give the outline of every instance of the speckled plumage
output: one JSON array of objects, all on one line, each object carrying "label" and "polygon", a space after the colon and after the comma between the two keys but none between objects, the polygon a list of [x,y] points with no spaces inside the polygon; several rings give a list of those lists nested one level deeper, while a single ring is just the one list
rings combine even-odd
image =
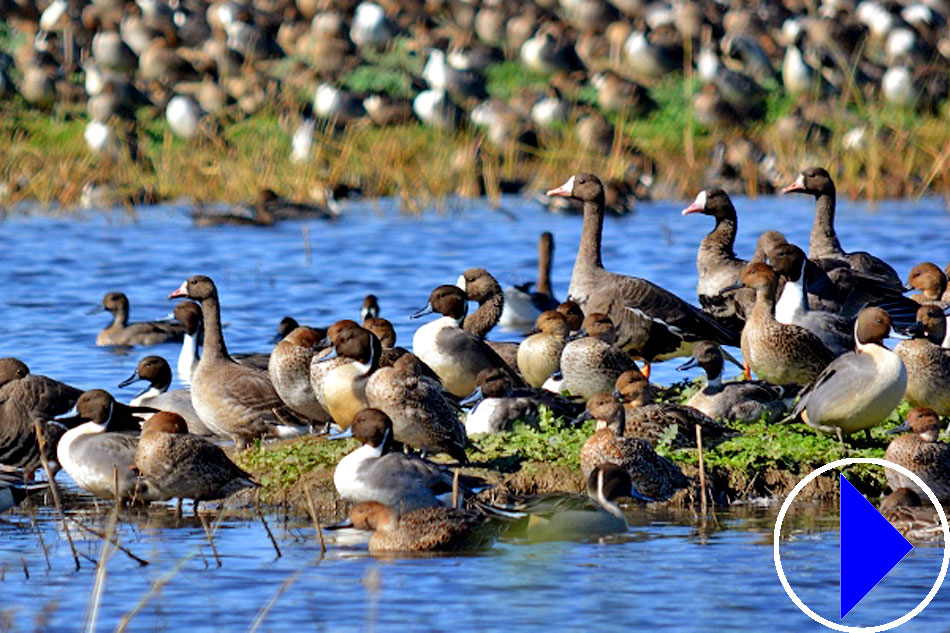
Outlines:
[{"label": "speckled plumage", "polygon": [[922,306],[918,311],[918,326],[923,336],[899,342],[895,347],[895,352],[902,360],[907,372],[907,384],[904,396],[914,407],[929,407],[941,415],[950,415],[950,349],[940,347],[946,335],[946,318],[938,306]]},{"label": "speckled plumage", "polygon": [[[907,468],[919,476],[934,492],[942,502],[950,501],[950,444],[938,441],[937,437],[940,430],[940,423],[935,413],[929,409],[916,408],[909,413],[904,427],[910,431],[891,441],[885,453],[885,458]],[[886,474],[888,484],[892,489],[909,488],[913,490],[924,500],[925,494],[915,483],[895,470],[887,469]]]},{"label": "speckled plumage", "polygon": [[489,516],[481,512],[443,507],[422,508],[399,515],[392,508],[374,502],[357,505],[351,512],[351,520],[355,528],[374,530],[368,546],[371,552],[397,551],[408,552],[449,552],[482,549],[490,546],[506,524],[497,517]]},{"label": "speckled plumage", "polygon": [[330,420],[330,415],[318,401],[311,385],[311,363],[316,353],[322,349],[321,342],[324,337],[322,333],[308,327],[297,327],[277,343],[269,358],[268,365],[268,374],[279,397],[294,411],[304,416],[317,421],[326,422]]},{"label": "speckled plumage", "polygon": [[591,313],[584,318],[583,330],[587,332],[587,336],[568,342],[561,353],[560,365],[564,381],[560,389],[586,400],[595,394],[612,391],[617,378],[624,372],[632,370],[639,371],[632,358],[615,344],[616,338],[616,331],[610,319],[603,314]]}]

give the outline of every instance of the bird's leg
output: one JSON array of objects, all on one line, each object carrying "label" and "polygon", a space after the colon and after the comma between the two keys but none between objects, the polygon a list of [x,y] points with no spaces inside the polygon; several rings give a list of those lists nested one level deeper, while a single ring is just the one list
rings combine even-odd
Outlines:
[{"label": "bird's leg", "polygon": [[865,434],[865,437],[868,442],[872,441],[872,438],[870,429],[866,429],[864,430]]},{"label": "bird's leg", "polygon": [[840,427],[836,427],[836,433],[839,440],[839,445],[843,453],[846,450],[843,439],[843,432],[841,427],[839,426]]},{"label": "bird's leg", "polygon": [[744,374],[745,380],[749,381],[752,379],[751,374],[751,370],[749,364],[745,360],[743,366],[744,370]]}]

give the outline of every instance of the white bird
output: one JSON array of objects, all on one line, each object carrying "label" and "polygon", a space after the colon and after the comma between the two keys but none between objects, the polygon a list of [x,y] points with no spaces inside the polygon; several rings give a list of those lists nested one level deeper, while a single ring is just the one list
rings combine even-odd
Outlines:
[{"label": "white bird", "polygon": [[198,131],[203,114],[197,102],[191,96],[178,95],[169,100],[166,110],[166,119],[172,132],[178,136],[187,139],[194,138]]}]

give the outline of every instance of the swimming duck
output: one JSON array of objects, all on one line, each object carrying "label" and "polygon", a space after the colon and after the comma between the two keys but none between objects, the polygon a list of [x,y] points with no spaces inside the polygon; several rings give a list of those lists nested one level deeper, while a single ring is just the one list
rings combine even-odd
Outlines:
[{"label": "swimming duck", "polygon": [[580,411],[583,405],[544,389],[532,388],[515,388],[510,377],[504,370],[497,368],[489,368],[478,373],[475,393],[462,401],[463,405],[469,404],[474,405],[465,419],[465,430],[468,435],[479,433],[495,433],[510,430],[515,421],[520,420],[529,424],[536,424],[540,406],[547,407],[555,417],[563,417],[574,418]]},{"label": "swimming duck", "polygon": [[[446,467],[412,455],[393,452],[393,429],[391,419],[379,409],[366,408],[358,413],[343,436],[353,435],[363,445],[341,459],[334,472],[334,486],[344,500],[356,503],[368,501],[376,501],[397,509],[401,512],[451,503],[454,473]],[[459,474],[458,487],[460,495],[473,495],[485,488],[485,482],[478,478]]]},{"label": "swimming duck", "polygon": [[722,377],[724,362],[722,351],[714,342],[704,341],[694,346],[692,358],[676,369],[682,371],[699,366],[705,371],[707,379],[702,388],[691,396],[686,404],[717,420],[731,420],[742,423],[752,423],[763,419],[767,422],[775,422],[792,407],[799,390],[796,385],[775,385],[765,381],[753,380],[723,382]]},{"label": "swimming duck", "polygon": [[811,232],[808,254],[810,258],[830,258],[844,260],[856,271],[875,275],[901,286],[900,278],[890,265],[866,252],[856,252],[848,253],[843,250],[838,239],[834,226],[836,191],[834,183],[828,172],[824,168],[814,167],[801,172],[795,182],[784,188],[783,193],[802,193],[814,196],[816,200],[815,217]]},{"label": "swimming duck", "polygon": [[279,397],[266,372],[239,364],[230,357],[223,336],[220,318],[220,305],[215,284],[208,276],[196,275],[184,281],[179,288],[169,295],[169,299],[184,298],[200,301],[205,332],[204,351],[192,377],[192,404],[201,419],[214,434],[232,438],[240,449],[253,439],[270,436],[297,436],[307,432],[309,423],[295,415]]},{"label": "swimming duck", "polygon": [[197,435],[208,435],[212,434],[198,416],[191,402],[191,393],[185,389],[168,390],[172,380],[171,368],[161,356],[146,356],[139,362],[135,371],[130,377],[119,384],[120,388],[128,386],[138,381],[149,381],[149,386],[130,400],[130,406],[141,406],[179,414],[185,421],[190,433]]},{"label": "swimming duck", "polygon": [[780,323],[774,318],[775,296],[778,277],[769,265],[761,263],[751,263],[744,270],[739,283],[756,291],[756,299],[752,312],[747,318],[741,337],[741,347],[747,372],[752,371],[760,378],[776,384],[790,383],[804,385],[814,380],[834,357],[818,337],[800,326]]},{"label": "swimming duck", "polygon": [[4,512],[9,509],[17,505],[27,498],[31,492],[47,489],[48,484],[44,482],[40,483],[26,483],[24,479],[24,473],[21,471],[10,472],[4,471],[0,471],[0,513]]},{"label": "swimming duck", "polygon": [[908,540],[926,542],[943,541],[944,536],[940,519],[934,507],[928,503],[925,507],[922,503],[920,497],[912,488],[897,488],[883,499],[879,506],[879,510],[891,524]]},{"label": "swimming duck", "polygon": [[[893,433],[908,431],[891,441],[883,458],[905,467],[919,476],[931,489],[941,502],[950,501],[950,445],[937,440],[941,427],[937,413],[928,408],[915,408],[909,412],[903,424],[889,431]],[[887,484],[894,490],[904,487],[912,489],[921,497],[925,494],[912,480],[893,469],[886,469]]]},{"label": "swimming duck", "polygon": [[518,347],[517,359],[517,366],[528,385],[534,387],[541,387],[550,376],[560,369],[560,358],[570,332],[565,316],[556,310],[547,310],[538,316],[536,322],[537,332],[526,338]]},{"label": "swimming duck", "polygon": [[380,311],[377,298],[374,294],[369,294],[364,297],[361,307],[360,312],[361,321],[364,323],[369,319],[379,317]]},{"label": "swimming duck", "polygon": [[32,374],[26,364],[15,358],[0,358],[0,465],[22,469],[28,479],[32,479],[33,474],[41,465],[39,447],[34,428],[34,420],[41,420],[45,437],[47,457],[56,470],[55,457],[56,444],[63,431],[61,426],[47,423],[56,416],[64,414],[71,410],[82,393],[79,389],[41,375]]},{"label": "swimming duck", "polygon": [[950,415],[950,350],[941,346],[946,337],[947,321],[943,311],[936,305],[923,305],[918,309],[917,324],[914,330],[915,339],[900,341],[895,347],[895,353],[902,359],[907,375],[907,383],[904,396],[913,407],[929,407],[941,415]]},{"label": "swimming duck", "polygon": [[826,433],[836,433],[843,443],[842,435],[864,430],[869,436],[869,429],[883,421],[895,408],[903,396],[907,382],[907,372],[899,356],[885,347],[883,341],[890,334],[891,322],[887,312],[879,308],[866,308],[859,313],[855,328],[855,351],[840,356],[825,368],[812,384],[807,386],[791,415],[792,420],[800,416],[811,427]]},{"label": "swimming duck", "polygon": [[904,290],[909,291],[915,289],[921,293],[909,297],[919,303],[928,303],[937,305],[944,309],[950,307],[950,301],[942,299],[948,290],[948,282],[946,274],[934,264],[929,262],[924,262],[914,266],[909,274],[908,283]]},{"label": "swimming duck", "polygon": [[545,310],[553,310],[557,308],[558,303],[553,296],[550,278],[554,246],[553,235],[549,232],[542,232],[538,242],[538,274],[535,292],[529,292],[531,283],[510,287],[504,289],[504,302],[501,315],[498,324],[504,329],[522,331],[533,326],[539,314]]},{"label": "swimming duck", "polygon": [[134,457],[135,468],[158,492],[163,499],[184,498],[192,499],[196,502],[226,498],[243,489],[258,486],[247,473],[232,462],[221,448],[205,439],[189,433],[184,418],[174,413],[160,411],[145,421]]},{"label": "swimming duck", "polygon": [[371,552],[452,552],[482,549],[490,546],[506,524],[498,517],[479,511],[440,507],[429,507],[406,511],[401,514],[391,507],[375,501],[359,503],[351,509],[349,520],[329,527],[328,529],[354,528],[374,531],[368,545]]},{"label": "swimming duck", "polygon": [[630,477],[634,488],[642,498],[655,501],[667,499],[678,489],[688,485],[688,481],[678,467],[667,459],[657,454],[646,439],[625,436],[624,411],[622,405],[608,394],[602,394],[607,397],[598,396],[588,403],[588,411],[597,422],[595,431],[580,450],[581,468],[585,478],[589,478],[596,467],[608,463],[614,464],[624,469]]},{"label": "swimming duck", "polygon": [[441,384],[422,373],[420,360],[410,353],[405,353],[390,367],[379,368],[369,378],[366,385],[366,398],[369,405],[384,412],[391,420],[394,440],[420,450],[424,454],[446,453],[462,463],[467,463],[465,430],[459,419],[459,409],[456,402],[444,392]]},{"label": "swimming duck", "polygon": [[326,333],[307,327],[297,327],[291,331],[278,342],[269,356],[268,372],[275,390],[282,401],[299,414],[310,419],[326,422],[330,420],[329,414],[317,400],[310,383],[310,369],[314,354],[326,347],[323,343]]},{"label": "swimming duck", "polygon": [[612,390],[617,379],[624,372],[630,370],[639,371],[632,358],[616,345],[617,332],[610,318],[601,313],[590,313],[584,319],[581,332],[585,335],[565,343],[560,359],[560,365],[563,381],[559,386],[558,391],[567,391],[573,395],[586,400],[595,394]]},{"label": "swimming duck", "polygon": [[426,307],[411,316],[417,318],[433,312],[440,313],[442,317],[424,325],[415,332],[413,340],[413,352],[437,374],[450,392],[459,397],[467,396],[475,390],[475,378],[480,370],[491,367],[501,367],[512,373],[516,385],[524,385],[522,381],[496,352],[484,342],[461,328],[467,309],[467,294],[456,286],[442,285],[433,290]]},{"label": "swimming duck", "polygon": [[[68,418],[58,418],[59,422],[71,428],[62,436],[57,447],[57,461],[79,487],[103,499],[112,500],[118,496],[122,501],[145,502],[161,499],[162,495],[148,482],[136,476],[134,469],[138,436],[119,432],[124,431],[138,430],[141,421],[134,415],[142,410],[118,404],[108,392],[101,390],[89,390],[80,396],[76,405],[77,414]],[[118,492],[116,488],[116,477],[118,481]]]},{"label": "swimming duck", "polygon": [[581,199],[584,204],[584,222],[580,246],[573,271],[568,295],[581,306],[586,313],[603,312],[617,325],[617,346],[650,362],[688,354],[693,344],[701,340],[714,340],[722,344],[736,345],[739,335],[724,328],[712,318],[671,293],[646,280],[608,272],[604,269],[601,259],[601,241],[604,213],[604,190],[599,179],[591,174],[576,174],[561,186],[548,192],[548,196],[560,196]]},{"label": "swimming duck", "polygon": [[316,363],[327,362],[337,357],[343,358],[344,362],[331,369],[323,378],[322,388],[327,410],[335,424],[345,430],[356,413],[369,406],[366,390],[371,374],[376,371],[382,350],[379,340],[370,332],[360,326],[344,328],[335,339],[331,353],[315,359]]},{"label": "swimming duck", "polygon": [[704,310],[731,329],[740,330],[747,315],[751,313],[755,298],[754,290],[744,288],[726,295],[720,293],[721,289],[736,282],[740,277],[743,269],[748,262],[737,257],[734,248],[737,226],[737,215],[731,200],[726,192],[721,189],[702,190],[690,205],[682,211],[682,216],[698,213],[714,217],[716,221],[714,229],[704,237],[699,247],[696,262],[698,274],[697,293],[700,303]]},{"label": "swimming duck", "polygon": [[103,296],[101,304],[89,312],[90,314],[101,311],[109,311],[113,316],[113,322],[98,334],[96,341],[97,346],[117,346],[150,345],[182,341],[185,330],[181,324],[161,322],[147,322],[129,323],[129,301],[125,294],[118,292],[110,292]]}]

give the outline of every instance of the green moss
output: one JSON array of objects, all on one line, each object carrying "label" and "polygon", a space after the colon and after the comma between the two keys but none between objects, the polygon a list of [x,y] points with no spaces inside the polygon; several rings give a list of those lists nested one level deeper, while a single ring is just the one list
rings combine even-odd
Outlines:
[{"label": "green moss", "polygon": [[333,468],[343,456],[358,447],[357,440],[329,441],[325,438],[304,438],[275,444],[264,444],[259,441],[250,449],[236,456],[235,461],[244,468],[252,472],[263,473],[260,482],[264,488],[284,487],[293,485],[306,473],[320,467]]},{"label": "green moss", "polygon": [[360,66],[342,78],[341,82],[344,87],[357,92],[366,93],[381,93],[399,97],[410,98],[413,94],[409,78],[404,72],[377,66]]},{"label": "green moss", "polygon": [[491,65],[486,70],[486,89],[491,96],[507,100],[521,88],[542,88],[548,84],[548,77],[542,74],[533,72],[516,61],[507,61]]},{"label": "green moss", "polygon": [[494,434],[478,434],[473,439],[473,443],[482,452],[472,457],[479,462],[490,462],[504,470],[515,467],[523,461],[562,465],[579,469],[579,450],[594,431],[594,421],[587,421],[583,426],[571,426],[566,419],[555,418],[547,408],[540,407],[537,427],[530,426],[521,421],[514,423],[512,431]]}]

